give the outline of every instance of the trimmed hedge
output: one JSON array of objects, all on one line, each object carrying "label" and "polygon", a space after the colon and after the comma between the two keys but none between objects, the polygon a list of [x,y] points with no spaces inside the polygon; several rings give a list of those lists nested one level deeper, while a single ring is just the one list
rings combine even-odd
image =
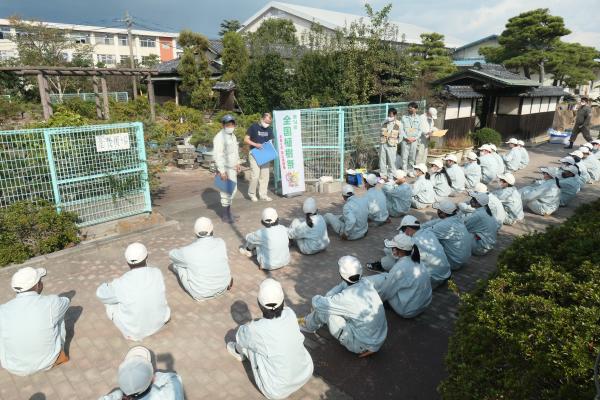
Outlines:
[{"label": "trimmed hedge", "polygon": [[484,144],[495,144],[496,146],[500,146],[502,142],[502,137],[500,133],[495,130],[491,128],[483,128],[471,134],[473,141],[476,146],[480,146]]},{"label": "trimmed hedge", "polygon": [[444,400],[521,399],[592,399],[595,394],[593,371],[595,359],[600,349],[600,263],[600,200],[580,207],[572,217],[562,224],[548,228],[545,233],[537,233],[516,239],[499,257],[497,274],[473,293],[461,295],[461,303],[454,335],[450,340],[446,363],[449,375],[440,385],[439,390]]},{"label": "trimmed hedge", "polygon": [[35,202],[21,201],[12,204],[5,208],[0,208],[0,266],[23,262],[32,257],[60,250],[79,242],[78,229],[76,225],[77,218],[75,214],[67,212],[57,213],[53,205],[44,201]]}]

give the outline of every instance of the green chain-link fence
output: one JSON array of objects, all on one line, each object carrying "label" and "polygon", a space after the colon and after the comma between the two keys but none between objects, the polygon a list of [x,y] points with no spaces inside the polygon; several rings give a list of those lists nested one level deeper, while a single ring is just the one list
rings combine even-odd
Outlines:
[{"label": "green chain-link fence", "polygon": [[[95,101],[95,93],[65,93],[61,95],[59,94],[49,94],[50,102],[53,104],[61,103],[74,98],[78,98],[84,101]],[[128,96],[128,92],[109,92],[107,94],[109,98],[117,102],[128,102],[129,98]],[[100,99],[102,99],[102,95],[100,92],[98,95]]]},{"label": "green chain-link fence", "polygon": [[[306,181],[313,181],[318,179],[322,176],[332,176],[337,180],[343,180],[346,168],[370,167],[377,158],[377,151],[382,124],[387,116],[389,108],[396,108],[399,116],[406,114],[409,102],[392,103],[354,106],[307,109],[300,110],[301,116],[302,144],[304,159],[304,172]],[[278,164],[275,168],[275,185],[279,188],[280,181]],[[420,112],[424,112],[426,101],[418,101]]]},{"label": "green chain-link fence", "polygon": [[120,124],[7,131],[0,131],[0,208],[17,201],[43,199],[53,202],[59,211],[64,210],[75,212],[79,217],[81,227],[151,211],[151,205],[142,123]]}]

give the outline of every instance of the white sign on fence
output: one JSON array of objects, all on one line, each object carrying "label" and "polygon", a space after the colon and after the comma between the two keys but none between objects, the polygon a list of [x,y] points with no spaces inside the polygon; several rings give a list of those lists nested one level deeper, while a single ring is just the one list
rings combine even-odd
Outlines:
[{"label": "white sign on fence", "polygon": [[130,145],[129,135],[126,131],[122,133],[120,133],[105,135],[101,135],[95,136],[96,146],[97,152],[104,152],[109,151],[129,149]]},{"label": "white sign on fence", "polygon": [[274,111],[274,117],[276,126],[279,160],[283,195],[305,191],[304,170],[304,162],[302,146],[301,125],[300,110],[286,110],[284,111]]}]

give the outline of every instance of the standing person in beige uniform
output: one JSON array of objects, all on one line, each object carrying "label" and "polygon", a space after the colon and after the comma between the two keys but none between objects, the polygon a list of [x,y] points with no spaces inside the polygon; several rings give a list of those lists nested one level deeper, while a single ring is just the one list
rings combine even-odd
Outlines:
[{"label": "standing person in beige uniform", "polygon": [[383,124],[380,139],[380,157],[379,161],[380,175],[383,179],[393,180],[396,169],[396,161],[398,144],[400,139],[401,123],[396,119],[397,115],[397,110],[394,108],[390,108],[388,112],[388,117]]},{"label": "standing person in beige uniform", "polygon": [[[255,202],[259,199],[266,201],[273,201],[267,194],[270,171],[270,162],[259,166],[254,157],[250,154],[249,161],[251,172],[251,178],[249,186],[248,193],[251,201]],[[271,125],[272,121],[272,117],[270,113],[266,112],[262,115],[260,122],[252,124],[248,129],[244,139],[244,143],[250,146],[251,149],[257,148],[261,149],[264,143],[274,138]],[[258,186],[258,198],[255,194]]]},{"label": "standing person in beige uniform", "polygon": [[416,162],[418,164],[425,164],[427,160],[428,151],[430,138],[432,133],[437,129],[434,124],[437,117],[437,110],[431,106],[421,117],[421,135],[418,140]]},{"label": "standing person in beige uniform", "polygon": [[227,114],[222,119],[223,129],[217,133],[213,140],[213,149],[214,159],[218,173],[223,181],[228,180],[234,182],[235,186],[231,193],[220,191],[222,211],[221,220],[226,223],[234,223],[235,219],[231,212],[231,204],[237,190],[237,175],[240,170],[239,147],[234,131],[236,126],[236,122],[234,116]]}]

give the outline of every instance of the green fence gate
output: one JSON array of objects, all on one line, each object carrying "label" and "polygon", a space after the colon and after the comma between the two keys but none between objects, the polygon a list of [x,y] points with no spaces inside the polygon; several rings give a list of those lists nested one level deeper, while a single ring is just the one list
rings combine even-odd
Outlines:
[{"label": "green fence gate", "polygon": [[151,211],[151,203],[142,123],[119,124],[8,131],[0,131],[0,207],[4,207],[16,201],[43,199],[54,203],[58,211],[70,211],[79,215],[79,226],[87,226]]},{"label": "green fence gate", "polygon": [[[305,178],[307,182],[318,180],[321,176],[333,176],[335,180],[343,180],[346,168],[357,168],[362,166],[377,157],[381,128],[390,108],[397,108],[399,118],[407,112],[409,102],[392,103],[308,109],[300,109]],[[279,166],[276,161],[274,171],[276,188],[280,188]],[[420,114],[425,111],[426,101],[418,101]]]}]

